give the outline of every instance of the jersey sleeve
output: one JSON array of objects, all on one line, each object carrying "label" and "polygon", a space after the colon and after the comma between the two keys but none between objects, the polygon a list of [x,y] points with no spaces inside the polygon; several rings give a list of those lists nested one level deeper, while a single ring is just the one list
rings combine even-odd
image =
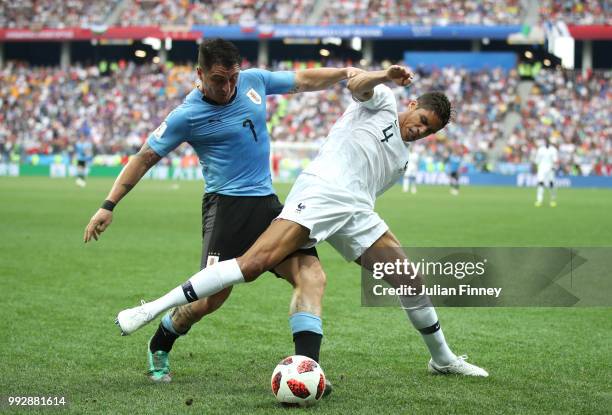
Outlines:
[{"label": "jersey sleeve", "polygon": [[266,95],[277,94],[283,94],[287,93],[295,87],[295,72],[287,71],[276,71],[272,72],[267,70],[255,69],[256,73],[263,78],[265,87]]},{"label": "jersey sleeve", "polygon": [[161,157],[165,156],[177,147],[182,143],[189,140],[190,136],[190,127],[186,108],[179,107],[171,112],[155,131],[150,134],[147,140],[147,144]]},{"label": "jersey sleeve", "polygon": [[391,89],[385,85],[380,84],[375,87],[373,91],[373,96],[369,100],[361,102],[357,101],[360,105],[372,110],[391,109],[395,109],[396,102],[395,97]]}]

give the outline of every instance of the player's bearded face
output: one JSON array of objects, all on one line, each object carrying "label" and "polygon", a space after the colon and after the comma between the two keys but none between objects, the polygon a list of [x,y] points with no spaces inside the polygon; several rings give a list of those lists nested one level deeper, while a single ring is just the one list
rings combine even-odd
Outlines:
[{"label": "player's bearded face", "polygon": [[233,96],[239,76],[240,68],[238,65],[229,68],[219,64],[215,64],[208,71],[198,68],[198,74],[202,83],[202,91],[206,97],[220,104],[227,104]]},{"label": "player's bearded face", "polygon": [[409,104],[408,109],[404,112],[400,118],[400,129],[403,141],[415,141],[426,137],[440,130],[443,126],[438,116],[433,111],[417,107],[416,102]]}]

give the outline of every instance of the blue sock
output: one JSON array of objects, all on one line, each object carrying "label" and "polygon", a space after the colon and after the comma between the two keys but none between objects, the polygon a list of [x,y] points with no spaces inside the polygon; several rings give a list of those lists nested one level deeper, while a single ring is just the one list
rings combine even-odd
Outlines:
[{"label": "blue sock", "polygon": [[157,330],[149,342],[149,350],[153,353],[159,350],[164,351],[169,353],[173,347],[174,343],[178,338],[187,333],[178,333],[172,323],[171,313],[169,311],[161,320]]},{"label": "blue sock", "polygon": [[306,356],[318,362],[319,362],[319,356],[321,343],[323,334],[321,317],[305,312],[299,312],[290,316],[290,324],[293,336],[295,347],[295,354]]},{"label": "blue sock", "polygon": [[161,320],[161,325],[168,331],[177,336],[182,336],[180,335],[186,334],[177,332],[172,323],[172,321],[171,312],[167,312],[163,317]]}]

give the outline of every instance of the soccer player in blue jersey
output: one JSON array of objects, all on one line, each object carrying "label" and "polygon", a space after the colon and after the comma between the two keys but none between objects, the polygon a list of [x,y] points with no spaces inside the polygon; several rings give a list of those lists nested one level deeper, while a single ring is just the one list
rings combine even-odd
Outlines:
[{"label": "soccer player in blue jersey", "polygon": [[459,195],[459,177],[462,160],[460,153],[460,150],[453,150],[447,160],[447,170],[449,175],[450,189],[450,193],[455,196]]},{"label": "soccer player in blue jersey", "polygon": [[[139,181],[146,172],[162,158],[183,142],[188,142],[196,151],[202,165],[206,185],[202,208],[202,229],[203,245],[201,268],[242,255],[254,242],[283,208],[274,192],[269,167],[270,144],[266,126],[266,95],[322,90],[360,71],[354,68],[328,68],[310,69],[293,72],[252,69],[241,71],[239,51],[232,43],[219,39],[204,41],[199,48],[197,74],[201,82],[149,137],[143,147],[128,163],[118,177],[102,206],[91,219],[85,230],[84,241],[97,240],[111,223],[115,206]],[[291,255],[271,271],[292,283],[294,291],[290,307],[290,321],[296,353],[318,360],[322,334],[321,305],[325,276],[314,249],[305,249]],[[156,332],[149,342],[149,376],[153,381],[170,382],[168,354],[177,338],[187,333],[191,326],[203,317],[219,308],[232,292],[230,287],[210,297],[197,299],[164,315]]]},{"label": "soccer player in blue jersey", "polygon": [[85,187],[86,183],[87,164],[93,159],[93,146],[91,142],[86,140],[82,135],[75,144],[75,156],[77,163],[77,177],[76,184],[81,187]]},{"label": "soccer player in blue jersey", "polygon": [[[411,101],[404,111],[398,112],[395,96],[391,89],[381,84],[391,81],[400,86],[410,85],[412,76],[407,69],[393,64],[385,70],[361,73],[349,79],[348,86],[355,100],[333,126],[318,155],[301,174],[294,184],[281,214],[247,251],[242,257],[220,262],[202,270],[180,285],[153,301],[118,313],[117,322],[123,333],[132,333],[172,307],[189,303],[194,296],[207,296],[233,285],[252,281],[297,249],[304,249],[326,241],[348,261],[354,261],[367,271],[373,272],[377,266],[404,263],[408,258],[399,241],[374,209],[376,199],[398,182],[406,167],[410,143],[436,133],[449,122],[452,112],[448,98],[442,92],[433,92],[421,95],[416,101]],[[487,371],[466,361],[468,356],[456,356],[447,343],[441,328],[437,313],[423,287],[422,277],[412,269],[407,271],[392,271],[383,278],[395,288],[407,283],[417,290],[415,294],[399,295],[398,299],[412,326],[419,331],[431,357],[427,368],[431,374],[488,377]]]}]

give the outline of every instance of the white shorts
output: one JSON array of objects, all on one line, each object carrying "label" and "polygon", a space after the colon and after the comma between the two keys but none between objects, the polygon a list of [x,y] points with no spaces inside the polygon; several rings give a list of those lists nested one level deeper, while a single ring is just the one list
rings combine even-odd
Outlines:
[{"label": "white shorts", "polygon": [[415,177],[417,174],[418,170],[409,168],[409,169],[406,170],[404,174],[404,177]]},{"label": "white shorts", "polygon": [[360,201],[347,190],[331,184],[316,176],[302,173],[295,182],[285,202],[284,207],[278,218],[290,220],[310,229],[310,241],[302,248],[309,248],[321,242],[326,240],[348,261],[353,261],[358,258],[377,240],[389,229],[387,225],[371,207]]},{"label": "white shorts", "polygon": [[546,185],[547,185],[552,182],[554,183],[555,176],[554,174],[554,170],[552,169],[542,169],[538,168],[537,175],[537,179],[538,183],[542,182]]}]

